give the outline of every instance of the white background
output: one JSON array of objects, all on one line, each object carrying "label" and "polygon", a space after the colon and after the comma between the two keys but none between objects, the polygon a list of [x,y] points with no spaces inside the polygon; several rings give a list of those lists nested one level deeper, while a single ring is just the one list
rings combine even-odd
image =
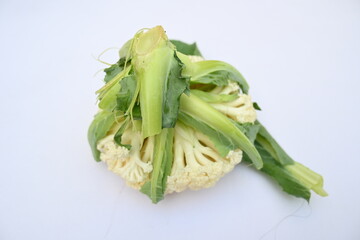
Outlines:
[{"label": "white background", "polygon": [[[1,153],[0,176],[0,239],[203,239],[360,239],[360,181],[359,132],[360,42],[360,2],[355,0],[318,1],[187,1],[19,1],[1,0],[0,5],[0,111],[0,145]],[[171,195],[157,205],[153,205],[146,196],[125,186],[122,179],[108,171],[104,165],[93,161],[86,137],[87,129],[96,110],[94,93],[102,84],[103,74],[93,75],[106,66],[93,59],[107,47],[119,47],[139,29],[161,24],[171,38],[190,42],[197,41],[205,58],[227,61],[239,69],[251,85],[250,93],[263,109],[259,116],[261,120],[292,157],[322,174],[330,197],[324,198],[313,195],[309,205],[284,193],[267,177],[243,165],[237,167],[213,188],[199,191]],[[105,54],[104,59],[111,62],[116,61],[116,49]]]}]

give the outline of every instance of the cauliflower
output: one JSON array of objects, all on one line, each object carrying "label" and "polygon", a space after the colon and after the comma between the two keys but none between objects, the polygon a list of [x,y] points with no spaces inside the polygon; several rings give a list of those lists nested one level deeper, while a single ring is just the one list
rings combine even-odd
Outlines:
[{"label": "cauliflower", "polygon": [[119,53],[120,60],[105,70],[105,85],[97,91],[100,110],[89,127],[88,138],[94,158],[107,164],[108,169],[124,178],[127,184],[149,196],[153,203],[157,203],[167,194],[183,191],[187,189],[196,190],[213,186],[217,181],[242,161],[247,161],[258,170],[264,167],[263,171],[271,176],[289,193],[308,199],[310,188],[323,195],[327,194],[322,189],[322,178],[302,165],[296,164],[281,148],[261,124],[256,120],[257,116],[250,96],[247,82],[236,68],[225,62],[214,60],[204,60],[195,44],[190,45],[179,41],[169,40],[164,30],[160,25],[150,29],[143,29],[137,32],[134,37],[123,46]]},{"label": "cauliflower", "polygon": [[[211,107],[212,106],[219,111],[223,113],[232,119],[238,121],[236,122],[245,123],[254,123],[257,118],[256,110],[253,106],[253,101],[252,103],[251,98],[249,95],[243,94],[238,93],[238,95],[236,99],[232,101],[228,102],[220,103],[210,103]],[[228,86],[224,87],[224,92],[228,92]],[[225,94],[222,91],[221,94]]]},{"label": "cauliflower", "polygon": [[210,140],[207,136],[191,128],[185,126],[181,124],[177,124],[175,128],[174,145],[174,160],[170,176],[167,179],[167,186],[166,193],[179,192],[183,191],[188,188],[192,190],[196,190],[213,186],[219,179],[234,168],[234,166],[240,162],[242,157],[242,151],[240,150],[230,151],[228,155],[225,158],[221,157]]},{"label": "cauliflower", "polygon": [[122,137],[122,144],[131,144],[131,149],[129,150],[123,146],[119,146],[114,140],[114,134],[111,134],[102,139],[98,143],[97,148],[100,152],[100,159],[108,165],[108,169],[119,175],[126,180],[126,183],[133,188],[138,189],[149,179],[149,175],[152,171],[152,158],[153,154],[154,138],[150,137],[142,141],[141,132],[133,130],[130,124],[125,131]]},{"label": "cauliflower", "polygon": [[[226,157],[220,156],[211,140],[204,134],[192,128],[178,122],[175,128],[173,152],[175,153],[170,175],[167,179],[167,184],[166,193],[179,192],[183,191],[187,189],[196,190],[213,186],[219,179],[234,168],[234,166],[241,162],[243,152],[239,149],[229,151]],[[127,185],[139,190],[149,178],[149,176],[153,169],[152,164],[153,159],[154,137],[148,137],[142,142],[141,133],[135,130],[131,127],[127,127],[122,137],[122,144],[131,144],[131,149],[129,150],[123,146],[119,146],[114,140],[114,135],[110,130],[110,134],[99,141],[97,147],[100,152],[100,159],[107,164],[109,170],[119,175],[126,180]]]}]

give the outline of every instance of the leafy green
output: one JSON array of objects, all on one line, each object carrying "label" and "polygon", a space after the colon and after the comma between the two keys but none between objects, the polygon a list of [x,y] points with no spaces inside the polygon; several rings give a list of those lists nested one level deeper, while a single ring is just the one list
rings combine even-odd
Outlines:
[{"label": "leafy green", "polygon": [[[103,87],[96,91],[96,94],[98,94],[98,98],[101,102],[106,95],[108,98],[113,99],[113,95],[110,95],[108,94],[114,86],[118,84],[121,79],[128,75],[131,70],[131,66],[127,66],[123,71],[121,71],[117,74],[103,86]],[[116,91],[112,91],[113,94],[116,94]]]},{"label": "leafy green", "polygon": [[254,143],[255,140],[261,127],[262,126],[258,123],[257,122],[253,123],[243,123],[235,122],[236,126],[245,134],[252,143]]},{"label": "leafy green", "polygon": [[139,104],[135,104],[132,111],[132,116],[134,120],[139,120],[143,119],[141,117],[141,111],[140,106]]},{"label": "leafy green", "polygon": [[92,150],[93,155],[95,160],[99,162],[100,161],[100,153],[97,149],[97,142],[101,139],[106,136],[106,134],[110,129],[114,123],[115,121],[115,113],[107,111],[101,111],[96,115],[89,128],[88,133],[88,141]]},{"label": "leafy green", "polygon": [[211,60],[204,61],[194,62],[186,66],[182,74],[186,76],[191,76],[191,81],[196,83],[200,83],[213,84],[221,86],[227,85],[227,80],[233,81],[238,83],[243,93],[247,94],[249,89],[248,84],[240,72],[235,68],[231,65],[221,61]]},{"label": "leafy green", "polygon": [[120,58],[120,59],[117,63],[112,65],[104,70],[105,74],[106,74],[104,79],[105,83],[107,83],[111,80],[122,71],[123,71],[125,63],[125,58]]},{"label": "leafy green", "polygon": [[190,44],[188,44],[184,42],[177,40],[170,40],[175,46],[177,51],[178,51],[184,54],[189,55],[202,56],[198,48],[196,43]]},{"label": "leafy green", "polygon": [[165,86],[164,93],[163,103],[162,126],[164,128],[172,128],[175,126],[179,110],[180,98],[181,94],[189,92],[189,78],[182,77],[181,73],[183,68],[183,64],[177,56],[174,50],[174,58],[171,60],[172,64],[167,78],[167,82]]},{"label": "leafy green", "polygon": [[134,97],[136,97],[135,95],[137,84],[136,80],[134,75],[129,75],[125,77],[124,77],[120,82],[121,87],[116,99],[117,103],[116,108],[124,113],[127,112],[132,102]]},{"label": "leafy green", "polygon": [[[322,176],[316,173],[299,163],[292,160],[273,138],[267,130],[257,121],[254,124],[258,126],[258,131],[255,142],[255,146],[262,158],[264,165],[261,171],[267,174],[277,181],[284,191],[294,196],[303,198],[309,201],[310,195],[310,190],[312,190],[321,196],[327,196],[327,194],[323,188],[323,180]],[[244,160],[250,162],[248,157],[245,153]]]},{"label": "leafy green", "polygon": [[261,111],[261,109],[257,102],[253,102],[253,107],[257,110]]},{"label": "leafy green", "polygon": [[231,78],[231,73],[223,70],[219,70],[221,71],[217,71],[211,72],[207,74],[196,79],[192,79],[192,82],[196,83],[209,84],[213,84],[217,86],[224,86],[228,85],[228,82]]},{"label": "leafy green", "polygon": [[[118,63],[113,65],[109,68],[104,70],[107,71],[105,78],[106,85],[101,89],[103,89],[102,91],[98,90],[100,91],[99,98],[100,99],[99,106],[100,109],[111,111],[115,109],[117,104],[116,102],[117,96],[119,92],[121,87],[119,83],[122,79],[128,75],[130,70],[131,70],[129,66],[126,70],[127,71],[123,71],[123,68],[125,64],[125,60],[126,59],[122,58],[118,61]],[[104,87],[107,86],[106,88]]]},{"label": "leafy green", "polygon": [[115,143],[119,145],[120,146],[127,148],[129,150],[131,149],[131,145],[127,144],[122,144],[121,141],[122,136],[126,129],[128,125],[130,120],[129,117],[127,117],[124,122],[123,122],[114,136],[114,139]]},{"label": "leafy green", "polygon": [[216,149],[222,157],[226,157],[230,150],[233,150],[237,148],[235,143],[223,133],[211,127],[202,121],[197,119],[196,119],[188,114],[185,113],[180,111],[179,116],[179,121],[186,125],[195,129],[201,132],[205,135],[210,138]]},{"label": "leafy green", "polygon": [[145,194],[149,196],[153,203],[156,203],[163,199],[166,188],[166,182],[167,178],[170,174],[173,161],[173,152],[172,150],[173,146],[174,128],[169,128],[167,129],[163,129],[160,134],[156,135],[155,138],[154,154],[153,163],[153,170],[151,174],[151,179],[143,185],[140,191]]},{"label": "leafy green", "polygon": [[265,150],[271,154],[274,159],[283,165],[292,164],[294,163],[294,161],[281,147],[277,142],[260,122],[257,121],[255,122],[261,126],[260,128],[256,139],[258,143],[260,143]]},{"label": "leafy green", "polygon": [[[260,170],[265,173],[274,179],[282,188],[286,192],[297,197],[301,197],[308,201],[309,201],[311,194],[308,188],[300,183],[285,167],[278,163],[278,161],[273,158],[271,154],[264,149],[258,142],[255,142],[255,146],[260,154],[264,163],[263,168]],[[244,154],[243,160],[250,163],[250,160],[247,154]]]}]

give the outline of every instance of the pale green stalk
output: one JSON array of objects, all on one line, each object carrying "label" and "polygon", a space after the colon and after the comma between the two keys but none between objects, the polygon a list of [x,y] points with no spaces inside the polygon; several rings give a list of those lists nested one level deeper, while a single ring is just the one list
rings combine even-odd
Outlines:
[{"label": "pale green stalk", "polygon": [[132,63],[136,77],[140,84],[141,88],[139,93],[142,119],[143,124],[142,129],[143,139],[149,136],[153,136],[160,133],[162,128],[162,120],[163,94],[167,79],[168,74],[171,66],[171,61],[174,56],[174,51],[162,27],[158,26],[147,31],[138,33],[134,38],[134,41],[132,51]]},{"label": "pale green stalk", "polygon": [[290,172],[291,172],[294,177],[301,183],[308,188],[312,190],[321,196],[329,196],[323,188],[323,177],[305,166],[297,162],[294,162],[296,163],[290,165],[286,165],[285,168]]}]

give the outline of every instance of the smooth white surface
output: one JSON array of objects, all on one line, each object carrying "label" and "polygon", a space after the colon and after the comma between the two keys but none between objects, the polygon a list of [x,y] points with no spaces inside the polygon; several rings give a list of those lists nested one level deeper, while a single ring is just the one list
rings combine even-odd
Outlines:
[{"label": "smooth white surface", "polygon": [[[0,51],[1,55],[0,134],[1,163],[0,168],[0,239],[173,239],[295,239],[360,239],[360,187],[359,127],[360,51],[360,1],[225,1],[0,1]],[[313,195],[309,206],[301,200],[286,195],[268,178],[242,165],[222,179],[215,188],[194,192],[186,192],[170,196],[157,205],[151,204],[147,197],[125,186],[123,180],[108,171],[104,165],[93,161],[86,137],[87,128],[96,110],[94,93],[101,85],[102,72],[94,78],[94,73],[105,66],[92,58],[108,47],[119,47],[140,28],[153,26],[162,24],[170,37],[188,42],[197,41],[205,58],[224,60],[236,66],[248,80],[253,98],[264,109],[258,116],[292,157],[325,176],[325,189],[331,196],[323,198]],[[116,61],[116,51],[110,51],[103,57],[109,61]]]}]

